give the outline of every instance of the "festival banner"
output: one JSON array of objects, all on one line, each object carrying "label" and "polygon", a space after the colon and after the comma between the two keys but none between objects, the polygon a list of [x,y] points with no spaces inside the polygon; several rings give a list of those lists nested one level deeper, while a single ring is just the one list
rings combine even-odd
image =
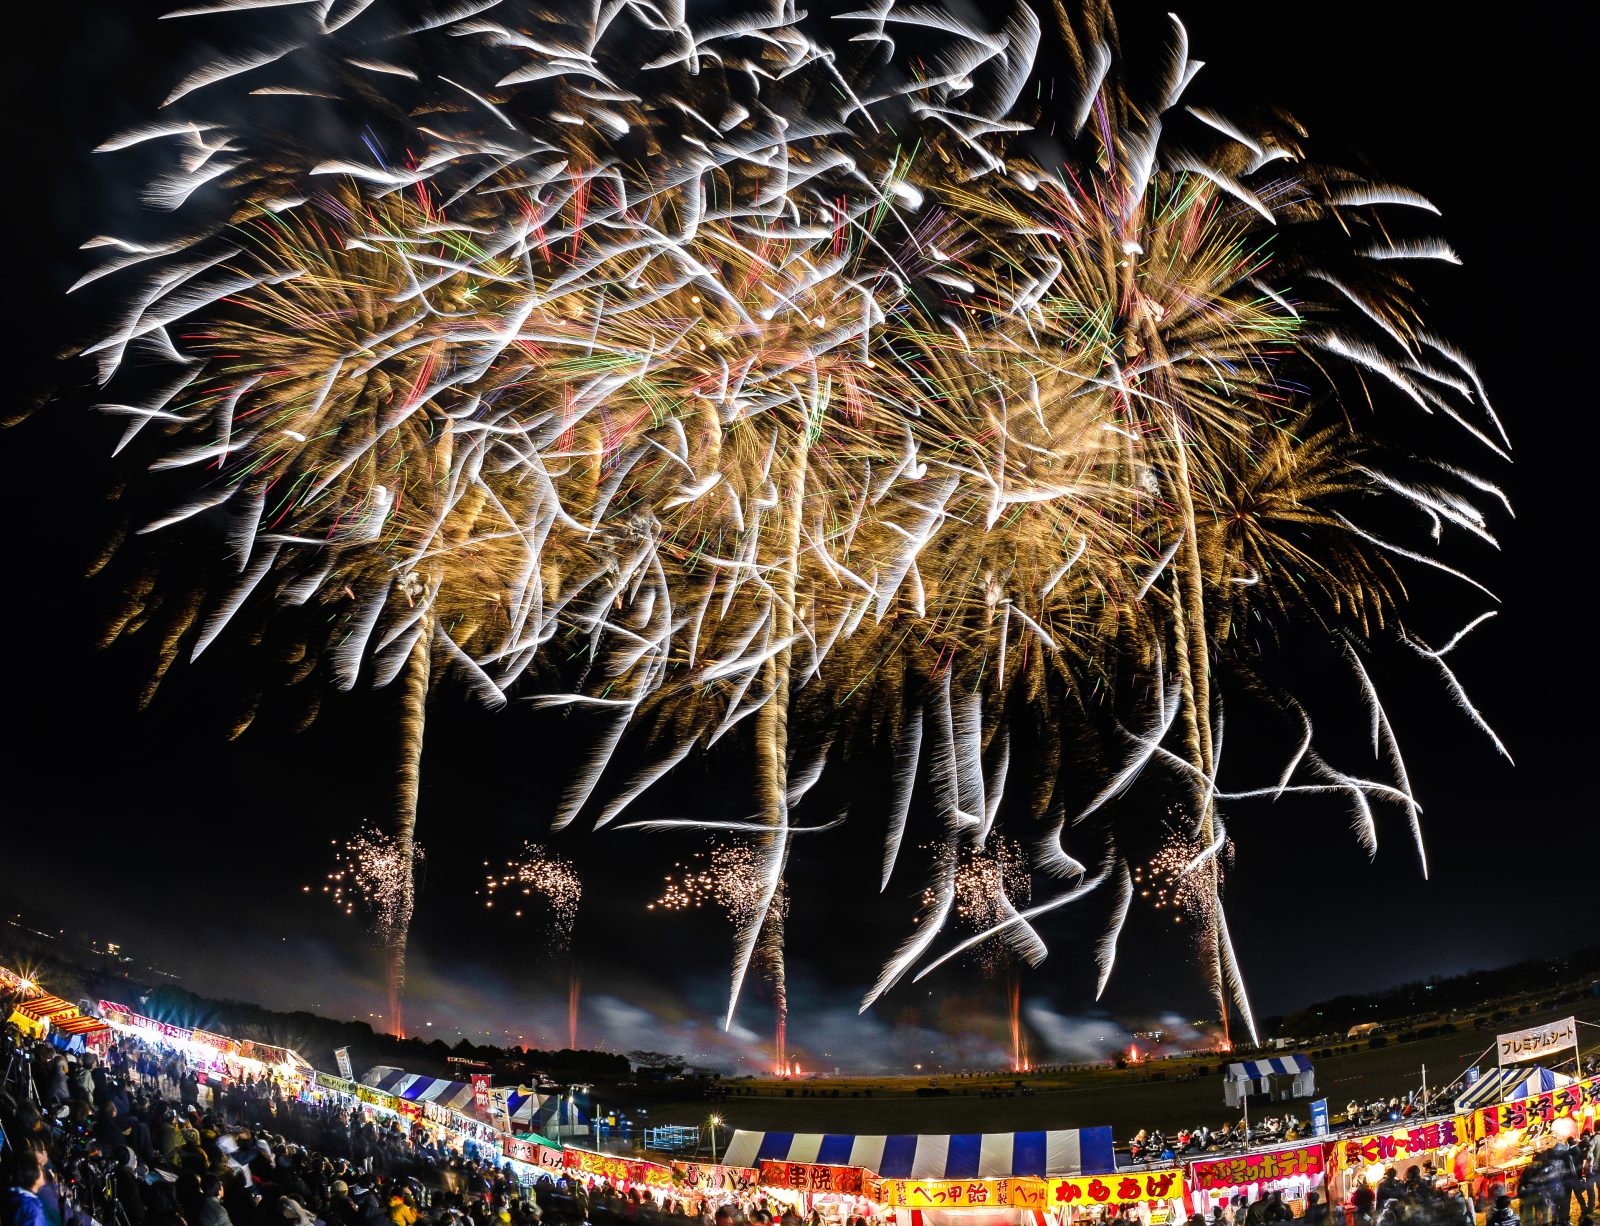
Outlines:
[{"label": "festival banner", "polygon": [[503,1141],[503,1152],[508,1158],[554,1170],[559,1170],[563,1168],[562,1151],[535,1141],[514,1137],[505,1137]]},{"label": "festival banner", "polygon": [[1355,1166],[1386,1165],[1424,1156],[1442,1147],[1457,1145],[1468,1140],[1466,1117],[1452,1117],[1404,1129],[1341,1140],[1336,1145],[1337,1165],[1342,1169]]},{"label": "festival banner", "polygon": [[335,1050],[335,1056],[340,1076],[348,1080],[354,1080],[354,1075],[349,1046],[345,1046]]},{"label": "festival banner", "polygon": [[1502,1066],[1541,1059],[1552,1053],[1577,1048],[1576,1022],[1574,1016],[1554,1022],[1497,1036],[1498,1064]]},{"label": "festival banner", "polygon": [[753,1190],[759,1183],[759,1172],[754,1168],[734,1167],[702,1163],[673,1161],[671,1167],[675,1187],[684,1192],[711,1192],[716,1191],[741,1193]]},{"label": "festival banner", "polygon": [[1501,1132],[1517,1131],[1534,1124],[1546,1125],[1560,1118],[1578,1118],[1600,1114],[1600,1078],[1589,1078],[1539,1095],[1478,1109],[1472,1116],[1472,1131],[1475,1138],[1494,1136]]},{"label": "festival banner", "polygon": [[763,1186],[815,1193],[858,1195],[862,1194],[862,1168],[806,1163],[763,1161],[759,1165],[760,1181]]},{"label": "festival banner", "polygon": [[421,1105],[416,1102],[400,1098],[395,1100],[395,1108],[400,1115],[415,1120],[422,1120],[424,1115]]},{"label": "festival banner", "polygon": [[889,1207],[958,1209],[1003,1207],[1010,1208],[1044,1209],[1049,1205],[1049,1185],[1045,1179],[1019,1177],[1015,1178],[960,1180],[925,1180],[891,1179],[881,1180],[881,1193],[871,1198]]},{"label": "festival banner", "polygon": [[1062,1208],[1078,1205],[1088,1206],[1114,1204],[1125,1204],[1182,1199],[1185,1194],[1183,1171],[1174,1169],[1093,1176],[1075,1176],[1048,1180],[1051,1208]]},{"label": "festival banner", "polygon": [[315,1074],[315,1084],[318,1088],[352,1097],[358,1092],[355,1082],[318,1070]]},{"label": "festival banner", "polygon": [[673,1187],[673,1176],[671,1168],[663,1165],[582,1150],[567,1148],[562,1151],[563,1169],[585,1176],[613,1181],[625,1181],[657,1187]]},{"label": "festival banner", "polygon": [[1311,1145],[1260,1153],[1254,1153],[1192,1163],[1190,1169],[1193,1188],[1206,1191],[1243,1187],[1252,1184],[1319,1175],[1324,1171],[1324,1154],[1322,1145]]},{"label": "festival banner", "polygon": [[358,1084],[355,1088],[355,1096],[359,1101],[390,1110],[395,1110],[397,1101],[394,1096],[363,1084]]},{"label": "festival banner", "polygon": [[473,1073],[471,1077],[472,1096],[474,1109],[481,1114],[487,1114],[489,1109],[492,1083],[492,1078],[490,1074]]}]

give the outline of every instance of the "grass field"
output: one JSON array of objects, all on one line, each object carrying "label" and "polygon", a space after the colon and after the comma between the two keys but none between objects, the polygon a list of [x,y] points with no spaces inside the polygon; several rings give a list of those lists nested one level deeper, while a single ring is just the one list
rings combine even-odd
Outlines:
[{"label": "grass field", "polygon": [[[949,1096],[917,1097],[916,1090],[929,1084],[929,1077],[809,1078],[799,1083],[760,1079],[730,1083],[755,1090],[754,1096],[734,1093],[717,1102],[674,1096],[670,1082],[645,1101],[652,1123],[703,1123],[713,1111],[734,1129],[871,1134],[1006,1131],[1111,1125],[1120,1142],[1142,1127],[1171,1132],[1182,1126],[1218,1125],[1230,1117],[1215,1068],[1223,1056],[1145,1062],[1126,1069],[1089,1069],[1046,1074],[935,1078]],[[1370,1049],[1363,1044],[1354,1053],[1316,1059],[1317,1097],[1327,1097],[1336,1116],[1352,1098],[1362,1102],[1401,1095],[1420,1084],[1425,1064],[1430,1087],[1450,1081],[1472,1062],[1491,1067],[1495,1028],[1476,1030],[1471,1017],[1455,1019],[1455,1033]],[[1588,999],[1534,1012],[1502,1025],[1507,1031],[1570,1015],[1600,1023],[1600,999]],[[1015,1097],[982,1097],[982,1089],[1012,1088]],[[1589,1036],[1600,1051],[1600,1031],[1580,1027],[1580,1042]],[[1307,1099],[1288,1105],[1303,1120],[1308,1116]],[[1211,1075],[1191,1076],[1202,1064],[1211,1067]],[[1030,1089],[1029,1095],[1013,1089],[1018,1080]]]}]

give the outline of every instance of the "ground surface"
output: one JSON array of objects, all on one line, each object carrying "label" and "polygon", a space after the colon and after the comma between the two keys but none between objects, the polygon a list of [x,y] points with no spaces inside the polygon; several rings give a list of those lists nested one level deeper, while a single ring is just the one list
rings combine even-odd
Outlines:
[{"label": "ground surface", "polygon": [[[703,1123],[714,1110],[729,1128],[866,1134],[1006,1131],[1111,1125],[1120,1143],[1140,1128],[1159,1128],[1170,1133],[1183,1126],[1219,1125],[1231,1115],[1223,1102],[1222,1081],[1214,1072],[1221,1056],[1148,1062],[1125,1070],[1097,1069],[1018,1077],[1008,1074],[969,1078],[942,1076],[933,1079],[949,1096],[916,1097],[929,1078],[822,1078],[794,1083],[763,1081],[729,1083],[755,1089],[753,1097],[736,1093],[716,1102],[675,1097],[667,1086],[647,1104],[652,1123]],[[1450,1081],[1472,1063],[1492,1068],[1495,1027],[1478,1031],[1470,1018],[1455,1020],[1455,1033],[1372,1049],[1363,1045],[1351,1054],[1315,1059],[1318,1097],[1326,1096],[1336,1116],[1352,1098],[1362,1102],[1401,1095],[1420,1085],[1425,1064],[1430,1088]],[[1571,1015],[1600,1024],[1600,999],[1591,998],[1506,1021],[1499,1029],[1516,1029]],[[1600,1051],[1600,1031],[1580,1026],[1580,1041]],[[1307,1099],[1287,1104],[1302,1121],[1308,1116]],[[983,1097],[982,1090],[1013,1089],[1015,1097]],[[1212,1068],[1210,1076],[1191,1076],[1202,1063]],[[1033,1092],[1025,1095],[1014,1089],[1018,1079]]]}]

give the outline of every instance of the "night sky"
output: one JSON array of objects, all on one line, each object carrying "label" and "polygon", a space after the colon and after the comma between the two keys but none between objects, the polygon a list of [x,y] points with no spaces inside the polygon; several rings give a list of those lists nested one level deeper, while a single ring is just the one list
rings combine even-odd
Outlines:
[{"label": "night sky", "polygon": [[[1494,24],[1464,24],[1446,4],[1178,5],[1212,99],[1281,104],[1312,130],[1312,149],[1417,189],[1442,208],[1440,229],[1466,264],[1422,268],[1431,323],[1475,358],[1518,450],[1515,470],[1482,470],[1511,491],[1518,518],[1497,524],[1503,549],[1453,552],[1504,599],[1499,613],[1451,661],[1519,762],[1508,767],[1415,658],[1388,651],[1381,680],[1425,815],[1432,875],[1424,882],[1400,812],[1384,812],[1379,856],[1369,864],[1339,803],[1230,806],[1237,856],[1228,896],[1231,926],[1259,1012],[1271,1013],[1330,995],[1576,947],[1593,934],[1549,905],[1536,865],[1549,864],[1552,884],[1593,846],[1593,809],[1575,784],[1591,753],[1593,668],[1586,554],[1590,388],[1580,295],[1588,155],[1565,122],[1577,37],[1514,11]],[[105,492],[134,475],[108,458],[118,427],[86,412],[85,370],[51,360],[86,335],[107,300],[62,292],[90,263],[78,242],[119,228],[139,210],[125,167],[88,150],[156,109],[207,26],[153,20],[168,5],[142,0],[90,0],[45,11],[39,39],[10,38],[2,51],[12,89],[9,202],[10,416],[55,392],[58,397],[0,435],[8,561],[1,612],[7,645],[0,894],[173,969],[190,989],[361,1018],[383,1009],[378,954],[316,891],[331,865],[328,842],[385,813],[395,696],[362,692],[329,700],[309,733],[293,737],[269,700],[254,728],[235,744],[222,737],[257,665],[248,644],[222,643],[194,667],[178,666],[147,713],[136,708],[154,644],[137,639],[102,653],[94,641],[117,596],[115,580],[82,577],[119,518]],[[569,829],[552,844],[582,865],[586,891],[572,954],[549,955],[535,913],[519,921],[481,906],[482,866],[543,835],[581,729],[519,705],[487,714],[447,687],[431,707],[418,835],[429,855],[413,938],[410,1029],[477,1032],[548,1047],[565,1045],[568,975],[582,976],[581,1043],[682,1049],[712,1064],[747,1067],[770,1036],[770,1007],[758,991],[746,996],[733,1034],[717,1034],[732,941],[717,913],[647,913],[664,874],[706,845],[702,839]],[[825,785],[854,801],[848,824],[799,848],[790,872],[791,1041],[815,1063],[880,1068],[928,1045],[952,1062],[998,1060],[1003,1046],[1001,986],[968,964],[898,988],[860,1021],[855,1003],[909,924],[918,882],[907,873],[877,897],[883,755],[863,748]],[[1091,954],[1108,898],[1053,916],[1042,928],[1053,954],[1022,980],[1036,1047],[1068,1057],[1099,1052],[1155,1019],[1205,1017],[1209,1002],[1187,944],[1158,913],[1136,905],[1111,989],[1095,1006]],[[739,779],[722,763],[688,764],[639,812],[744,815]],[[1345,720],[1357,755],[1366,727],[1346,679],[1312,674],[1295,683]],[[1437,639],[1485,607],[1458,589],[1423,587]],[[1129,35],[1158,30],[1166,4],[1119,5]],[[1249,776],[1253,758],[1249,727],[1233,733],[1228,768]]]}]

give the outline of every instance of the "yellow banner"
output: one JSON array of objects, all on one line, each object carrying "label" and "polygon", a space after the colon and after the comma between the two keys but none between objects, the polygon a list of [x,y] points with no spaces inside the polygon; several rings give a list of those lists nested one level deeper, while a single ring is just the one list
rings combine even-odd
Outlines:
[{"label": "yellow banner", "polygon": [[1051,1207],[1060,1208],[1079,1206],[1116,1205],[1182,1199],[1185,1193],[1182,1170],[1175,1169],[1092,1176],[1074,1176],[1048,1180]]},{"label": "yellow banner", "polygon": [[1036,1178],[1008,1178],[969,1180],[919,1180],[889,1179],[881,1181],[882,1196],[873,1198],[890,1207],[925,1208],[975,1208],[998,1207],[1048,1208],[1048,1187],[1045,1180]]},{"label": "yellow banner", "polygon": [[1343,1139],[1336,1143],[1337,1164],[1341,1168],[1359,1166],[1388,1165],[1422,1157],[1442,1148],[1458,1145],[1468,1140],[1466,1117],[1451,1117],[1444,1119],[1382,1133]]}]

